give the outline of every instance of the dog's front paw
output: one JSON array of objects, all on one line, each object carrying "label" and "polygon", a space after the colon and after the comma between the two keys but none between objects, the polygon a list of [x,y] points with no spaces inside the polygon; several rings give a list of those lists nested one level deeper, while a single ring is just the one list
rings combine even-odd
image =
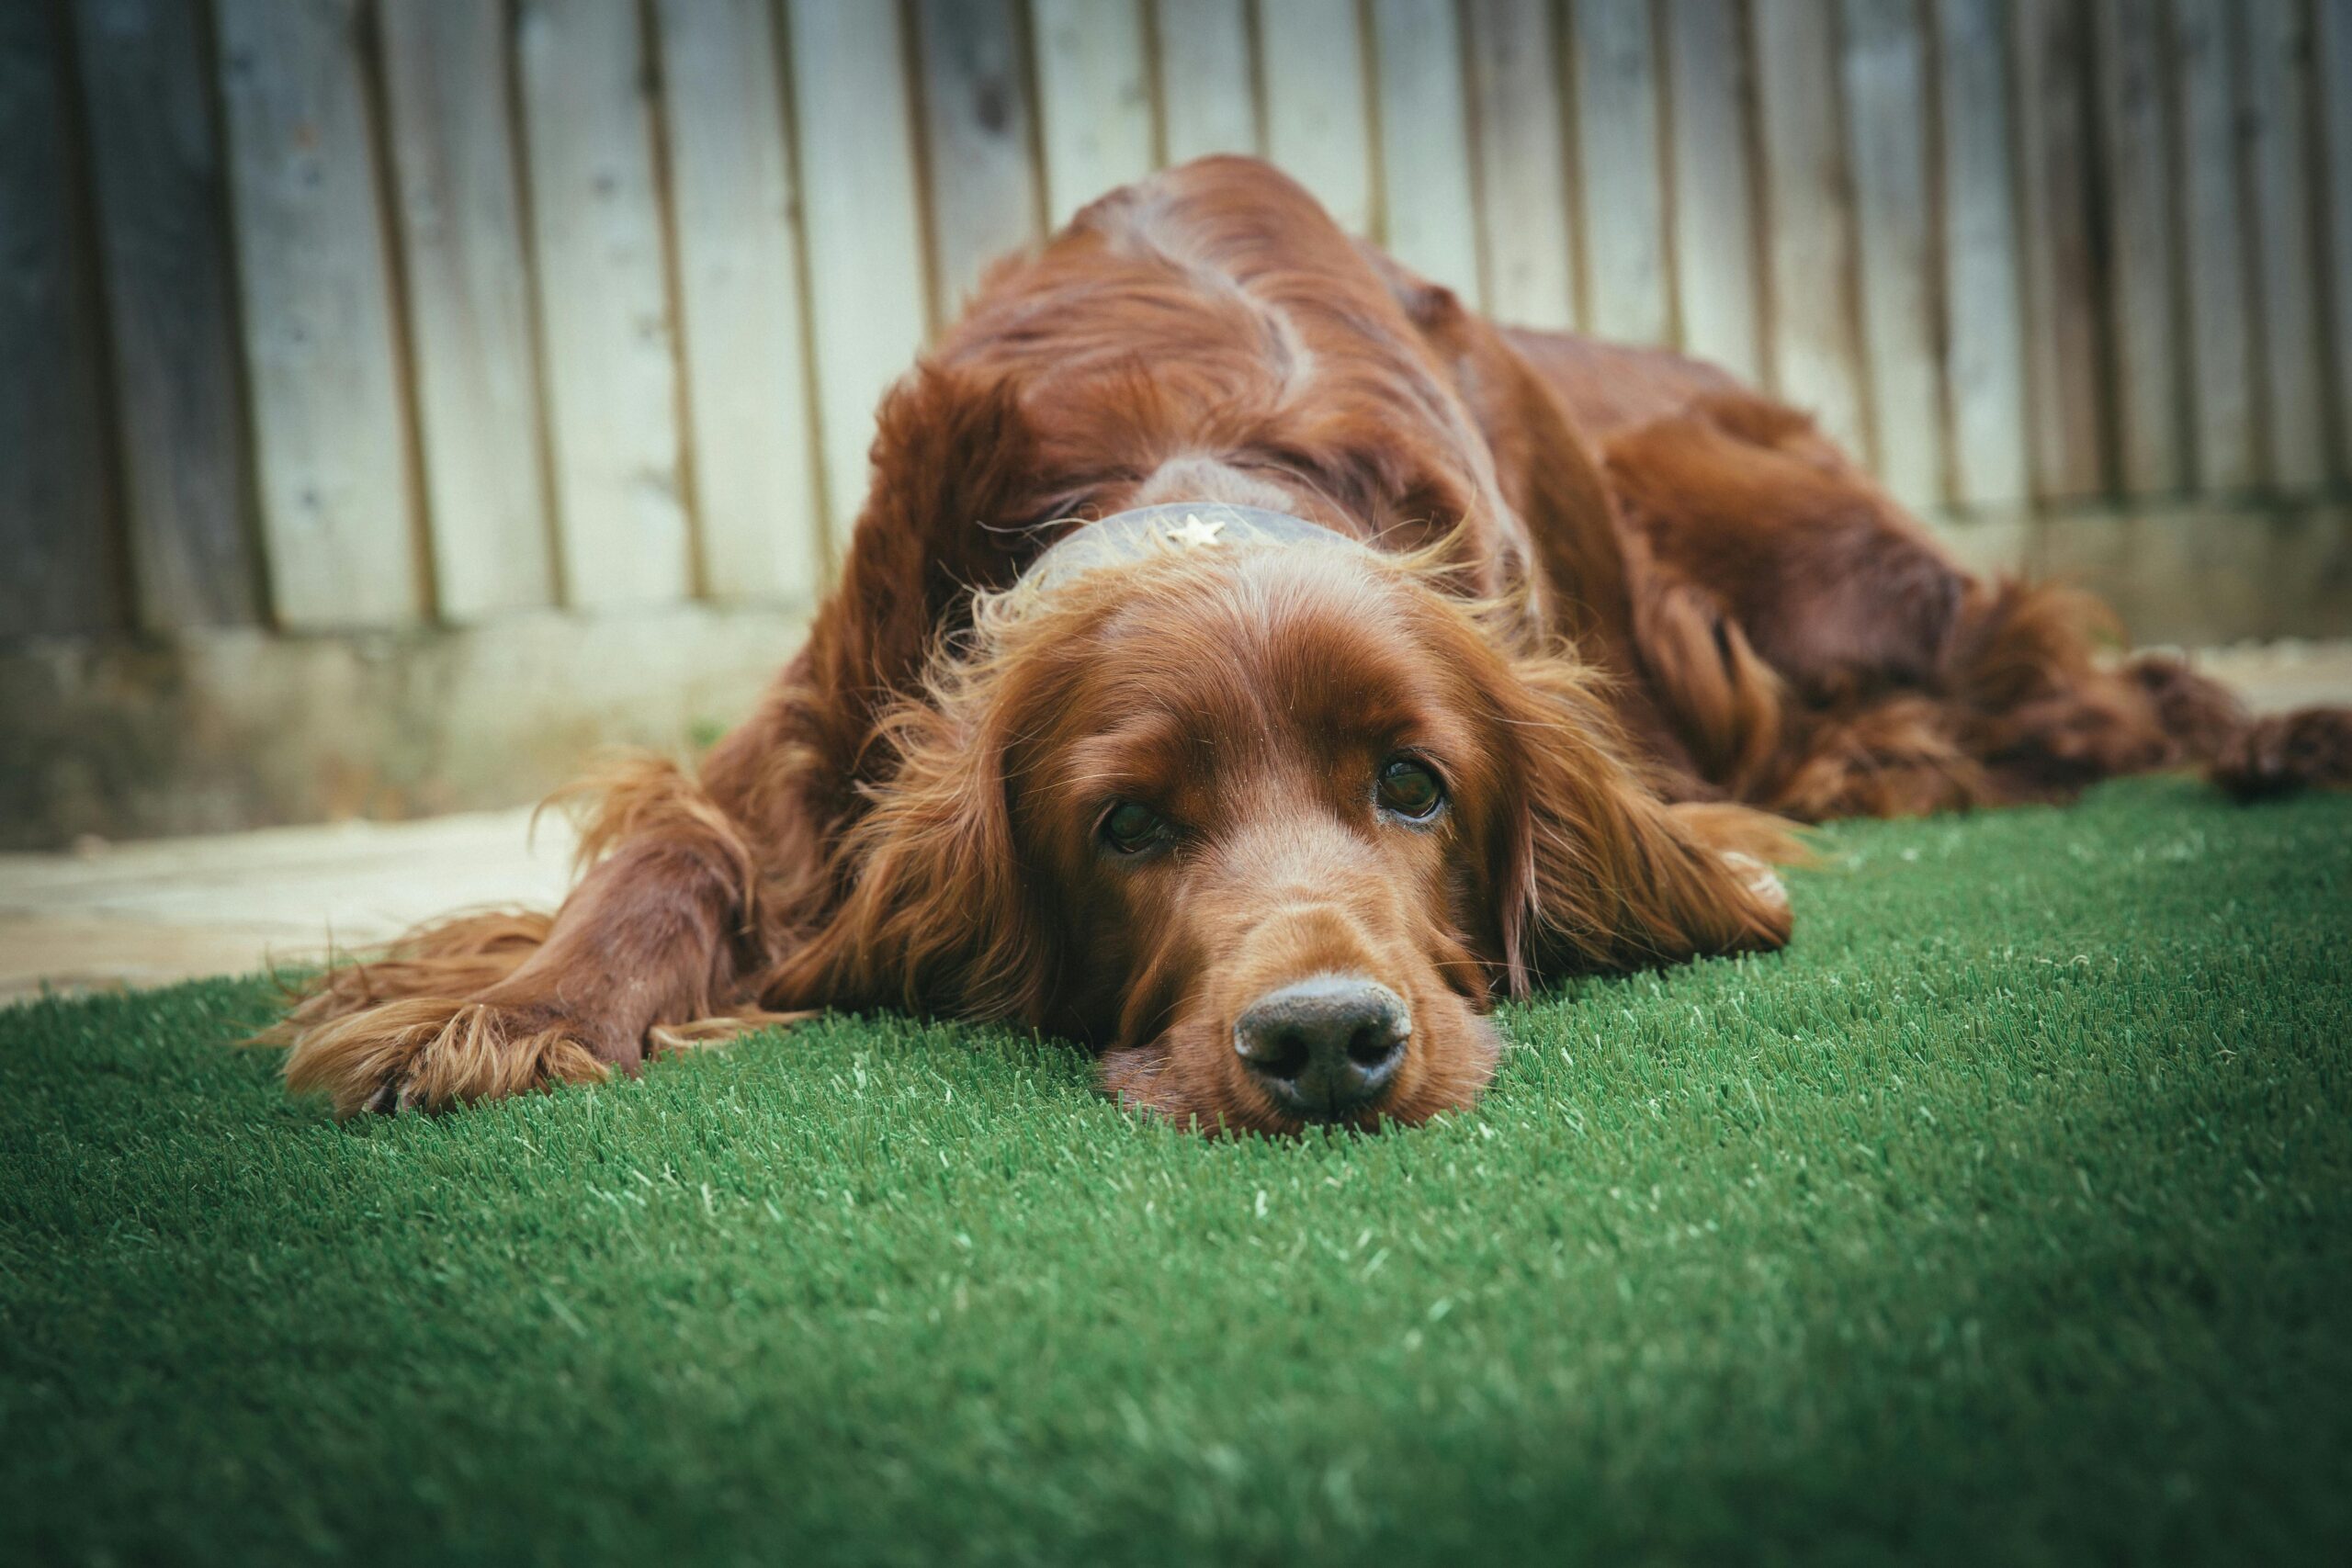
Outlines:
[{"label": "dog's front paw", "polygon": [[290,1089],[328,1093],[339,1117],[366,1112],[392,1113],[411,1108],[431,1110],[570,1082],[599,1082],[609,1071],[575,1027],[541,1010],[423,997],[384,1001],[315,1025],[296,1037],[285,1067]]},{"label": "dog's front paw", "polygon": [[364,1113],[373,1115],[393,1115],[406,1110],[424,1108],[415,1090],[413,1079],[404,1072],[387,1078],[377,1091],[368,1098],[361,1109]]}]

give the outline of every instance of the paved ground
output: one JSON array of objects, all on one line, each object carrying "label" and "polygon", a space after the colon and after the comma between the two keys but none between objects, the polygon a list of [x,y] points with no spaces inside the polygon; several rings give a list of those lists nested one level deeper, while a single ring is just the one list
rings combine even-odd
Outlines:
[{"label": "paved ground", "polygon": [[316,961],[331,949],[378,944],[425,918],[469,904],[552,905],[567,885],[572,836],[557,813],[544,815],[532,834],[527,810],[451,816],[409,823],[347,823],[114,845],[91,844],[68,854],[0,854],[0,998],[36,993],[45,987],[70,990],[161,984],[197,976],[249,971],[280,961]]},{"label": "paved ground", "polygon": [[[561,818],[550,812],[528,836],[528,811],[505,811],[392,824],[359,822],[83,848],[64,854],[0,854],[0,1000],[40,992],[157,985],[199,976],[255,970],[274,962],[318,960],[331,949],[379,944],[415,922],[453,908],[489,904],[552,905],[566,886],[572,838]],[[2269,645],[2202,653],[2199,663],[2268,710],[2322,702],[2352,703],[2352,643]]]}]

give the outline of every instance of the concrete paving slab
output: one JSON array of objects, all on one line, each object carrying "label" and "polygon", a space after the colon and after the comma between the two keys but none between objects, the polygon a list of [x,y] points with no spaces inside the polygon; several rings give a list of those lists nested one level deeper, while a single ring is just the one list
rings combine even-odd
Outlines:
[{"label": "concrete paving slab", "polygon": [[375,947],[420,921],[458,908],[486,906],[553,907],[568,887],[574,835],[559,813],[543,814],[533,832],[529,810],[509,810],[396,823],[357,822],[117,844],[90,843],[70,852],[0,854],[0,999],[39,993],[162,984],[187,977],[317,962],[330,952]]}]

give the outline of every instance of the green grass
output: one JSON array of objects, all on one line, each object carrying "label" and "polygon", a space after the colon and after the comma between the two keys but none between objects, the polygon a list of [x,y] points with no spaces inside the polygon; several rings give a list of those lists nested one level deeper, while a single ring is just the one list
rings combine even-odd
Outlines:
[{"label": "green grass", "polygon": [[1212,1144],[1133,1119],[1093,1096],[1076,1052],[1002,1031],[844,1018],[653,1068],[641,1082],[345,1128],[278,1092],[271,1056],[229,1044],[268,1010],[256,980],[0,1012],[0,1561],[369,1561],[1432,1562],[1456,1568],[1500,1560],[2344,1561],[2352,1522],[2352,799],[2236,810],[2177,780],[2107,788],[2080,808],[1832,829],[1787,954],[1576,987],[1506,1014],[1515,1048],[1478,1110],[1403,1135]]}]

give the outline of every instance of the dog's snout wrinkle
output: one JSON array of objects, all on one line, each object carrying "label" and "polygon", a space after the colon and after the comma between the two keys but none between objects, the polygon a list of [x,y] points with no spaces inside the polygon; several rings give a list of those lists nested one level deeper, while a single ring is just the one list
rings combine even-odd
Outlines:
[{"label": "dog's snout wrinkle", "polygon": [[1323,894],[1304,894],[1297,897],[1266,900],[1237,934],[1243,949],[1269,941],[1344,941],[1362,947],[1367,940],[1361,912]]}]

